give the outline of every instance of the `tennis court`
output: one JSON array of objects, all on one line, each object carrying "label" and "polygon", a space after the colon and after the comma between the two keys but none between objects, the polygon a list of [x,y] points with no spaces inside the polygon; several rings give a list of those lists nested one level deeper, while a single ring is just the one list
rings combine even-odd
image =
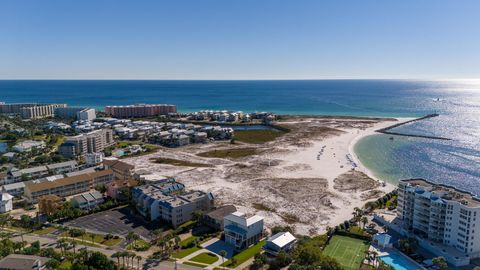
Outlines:
[{"label": "tennis court", "polygon": [[334,258],[347,270],[358,270],[360,267],[365,256],[365,252],[368,248],[369,245],[365,241],[357,239],[344,236],[334,235],[327,246],[324,251],[324,254]]}]

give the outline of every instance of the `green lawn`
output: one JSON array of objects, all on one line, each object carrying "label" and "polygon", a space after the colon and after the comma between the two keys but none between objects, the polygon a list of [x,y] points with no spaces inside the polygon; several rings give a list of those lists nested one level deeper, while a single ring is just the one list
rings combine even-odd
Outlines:
[{"label": "green lawn", "polygon": [[334,258],[341,264],[344,269],[349,270],[358,270],[360,267],[365,256],[365,252],[368,248],[368,245],[365,241],[357,239],[344,236],[335,235],[330,241],[324,250],[324,254]]},{"label": "green lawn", "polygon": [[179,244],[181,247],[185,247],[191,242],[199,238],[198,236],[191,236],[181,241]]},{"label": "green lawn", "polygon": [[190,261],[202,263],[207,264],[211,264],[217,261],[218,261],[218,257],[215,254],[208,252],[204,253],[202,253],[190,259]]},{"label": "green lawn", "polygon": [[150,243],[149,243],[142,239],[138,239],[140,240],[136,240],[135,243],[132,243],[128,245],[127,249],[129,250],[133,249],[137,251],[144,251],[148,250],[151,246]]},{"label": "green lawn", "polygon": [[78,240],[69,238],[65,240],[71,243],[75,242],[78,246],[79,245],[94,247],[100,247],[100,246],[96,244],[92,244],[92,242],[90,241],[86,241]]},{"label": "green lawn", "polygon": [[45,228],[33,231],[34,234],[43,235],[51,233],[57,230],[57,228],[53,227],[45,227]]},{"label": "green lawn", "polygon": [[187,256],[196,251],[200,250],[201,249],[196,246],[194,246],[194,247],[186,249],[181,250],[178,252],[173,254],[172,256],[176,258],[183,258]]},{"label": "green lawn", "polygon": [[101,244],[108,246],[114,246],[120,243],[123,240],[120,238],[112,238],[108,240],[106,240]]},{"label": "green lawn", "polygon": [[[101,244],[109,246],[113,246],[116,245],[122,241],[121,237],[117,239],[111,238],[113,239],[106,240],[104,235],[99,234],[87,233],[83,236],[77,237],[72,237],[70,236],[68,231],[60,234],[60,236],[72,238],[74,238],[79,241],[84,241],[91,244]],[[92,235],[94,236],[93,243],[92,242]]]},{"label": "green lawn", "polygon": [[62,262],[61,263],[58,268],[60,270],[70,270],[72,266],[72,263],[70,261],[66,260]]},{"label": "green lawn", "polygon": [[265,244],[267,240],[263,240],[258,243],[239,253],[233,256],[234,259],[235,257],[236,263],[235,265],[229,265],[231,264],[231,260],[229,260],[223,263],[222,266],[227,266],[233,268],[234,268],[253,257],[257,254],[261,252],[262,248]]},{"label": "green lawn", "polygon": [[184,264],[197,267],[204,268],[207,266],[202,264],[186,261],[188,262],[183,262],[183,264]]},{"label": "green lawn", "polygon": [[272,141],[281,136],[285,133],[284,132],[275,130],[237,130],[239,131],[235,131],[234,138],[238,141],[239,141],[252,144],[262,144],[267,142]]}]

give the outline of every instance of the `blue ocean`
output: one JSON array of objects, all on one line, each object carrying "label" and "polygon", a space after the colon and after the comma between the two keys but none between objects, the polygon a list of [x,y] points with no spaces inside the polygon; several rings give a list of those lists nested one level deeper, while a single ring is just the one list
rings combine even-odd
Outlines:
[{"label": "blue ocean", "polygon": [[436,182],[450,184],[480,194],[480,81],[418,81],[396,80],[336,80],[272,81],[128,81],[124,80],[110,81],[32,81],[0,81],[0,101],[9,102],[45,102],[66,103],[70,106],[92,106],[102,110],[105,105],[114,105],[138,103],[175,103],[179,110],[184,112],[208,109],[221,109],[251,111],[270,111],[280,114],[321,115],[341,115],[391,117],[416,117],[436,112],[441,116],[399,127],[396,131],[413,134],[431,135],[452,138],[451,142],[417,138],[396,137],[391,141],[387,135],[373,135],[360,140],[354,148],[362,163],[378,177],[394,183],[403,178],[422,177]]}]

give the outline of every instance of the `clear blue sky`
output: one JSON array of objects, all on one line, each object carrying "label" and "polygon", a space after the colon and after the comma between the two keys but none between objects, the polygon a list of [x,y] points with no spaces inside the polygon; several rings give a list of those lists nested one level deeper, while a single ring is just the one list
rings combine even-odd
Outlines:
[{"label": "clear blue sky", "polygon": [[480,78],[480,0],[449,1],[435,0],[368,1],[360,0],[345,1],[339,0],[324,1],[318,0],[173,0],[169,1],[77,0],[2,0],[0,4],[0,79],[262,79],[380,78]]}]

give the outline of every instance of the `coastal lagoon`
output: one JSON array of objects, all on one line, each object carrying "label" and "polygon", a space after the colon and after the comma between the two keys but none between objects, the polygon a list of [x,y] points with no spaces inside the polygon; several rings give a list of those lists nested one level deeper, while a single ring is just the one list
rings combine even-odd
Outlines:
[{"label": "coastal lagoon", "polygon": [[270,111],[280,114],[321,115],[342,115],[388,117],[416,117],[438,112],[440,116],[399,127],[394,130],[403,133],[449,137],[452,141],[443,141],[393,136],[377,134],[361,139],[354,148],[360,160],[374,175],[393,183],[403,178],[422,177],[441,183],[452,184],[480,195],[480,81],[437,81],[349,80],[312,80],[310,81],[0,81],[0,101],[11,102],[47,102],[66,103],[72,106],[91,106],[101,109],[106,105],[115,105],[137,103],[170,103],[177,104],[180,111],[194,111],[206,109],[221,109],[249,111]]}]

